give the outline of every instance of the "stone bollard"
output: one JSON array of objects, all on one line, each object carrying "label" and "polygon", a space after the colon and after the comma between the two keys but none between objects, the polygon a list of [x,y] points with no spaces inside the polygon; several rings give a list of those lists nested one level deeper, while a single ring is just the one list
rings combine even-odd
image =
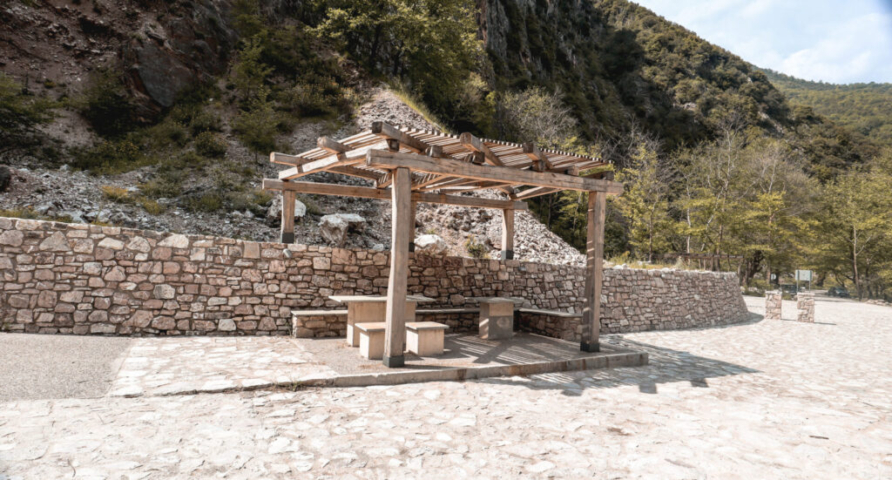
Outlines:
[{"label": "stone bollard", "polygon": [[800,292],[797,296],[797,321],[801,322],[814,323],[815,321],[815,300],[814,293],[810,292]]},{"label": "stone bollard", "polygon": [[782,292],[778,290],[774,291],[766,291],[766,308],[765,319],[772,320],[780,320],[782,317]]}]

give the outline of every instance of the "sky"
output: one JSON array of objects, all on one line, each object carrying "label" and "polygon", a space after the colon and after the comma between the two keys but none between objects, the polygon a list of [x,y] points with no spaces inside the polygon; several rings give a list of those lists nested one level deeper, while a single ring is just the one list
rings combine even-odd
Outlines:
[{"label": "sky", "polygon": [[880,82],[892,82],[892,0],[631,0],[694,32],[711,43],[721,46],[751,63],[803,79],[833,83]]}]

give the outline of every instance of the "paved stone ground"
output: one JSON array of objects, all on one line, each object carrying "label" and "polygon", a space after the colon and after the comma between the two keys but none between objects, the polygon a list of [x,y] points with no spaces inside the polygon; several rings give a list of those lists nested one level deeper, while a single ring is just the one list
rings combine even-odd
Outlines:
[{"label": "paved stone ground", "polygon": [[247,388],[255,388],[293,382],[310,377],[316,378],[336,375],[331,369],[313,362],[313,357],[294,340],[287,337],[185,337],[181,338],[136,338],[128,356],[124,360],[111,391],[112,396],[166,395],[202,392],[211,393]]},{"label": "paved stone ground", "polygon": [[[0,478],[451,478],[557,477],[630,478],[862,478],[892,478],[892,361],[886,352],[892,341],[892,308],[818,299],[815,325],[784,321],[762,321],[716,329],[632,334],[610,340],[650,351],[651,366],[467,382],[448,382],[378,387],[182,396],[20,401],[0,405]],[[747,299],[756,314],[763,299]]]}]

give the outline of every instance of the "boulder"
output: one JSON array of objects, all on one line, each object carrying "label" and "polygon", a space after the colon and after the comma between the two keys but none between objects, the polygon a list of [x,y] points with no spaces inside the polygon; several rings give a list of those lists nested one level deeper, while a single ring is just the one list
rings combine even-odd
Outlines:
[{"label": "boulder", "polygon": [[[281,219],[282,205],[282,200],[281,196],[277,196],[272,201],[266,215],[268,223],[273,226],[278,225]],[[299,200],[295,200],[295,220],[306,216],[307,209],[306,205]]]},{"label": "boulder", "polygon": [[445,256],[448,250],[448,246],[444,239],[438,235],[427,234],[419,236],[415,240],[415,253],[422,253],[429,256]]},{"label": "boulder", "polygon": [[362,231],[365,224],[365,219],[359,215],[355,214],[335,214],[323,216],[319,223],[320,227],[320,235],[328,242],[336,246],[343,246],[346,240],[349,231]]}]

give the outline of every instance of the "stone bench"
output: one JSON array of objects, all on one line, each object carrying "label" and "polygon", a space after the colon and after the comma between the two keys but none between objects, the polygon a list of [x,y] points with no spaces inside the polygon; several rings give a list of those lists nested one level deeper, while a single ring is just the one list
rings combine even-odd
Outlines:
[{"label": "stone bench", "polygon": [[347,310],[323,310],[292,310],[291,315],[291,333],[293,337],[300,338],[331,337],[336,337],[343,334],[346,323]]},{"label": "stone bench", "polygon": [[365,358],[371,360],[378,360],[383,359],[385,338],[386,322],[370,322],[366,323],[356,323],[353,328],[359,332],[359,342],[360,354]]},{"label": "stone bench", "polygon": [[445,332],[449,327],[443,324],[434,322],[409,322],[406,324],[407,334],[407,350],[419,356],[435,356],[443,354]]},{"label": "stone bench", "polygon": [[557,317],[566,318],[581,318],[583,313],[579,312],[566,312],[554,310],[541,309],[533,308],[521,308],[516,311],[520,313],[525,313]]}]

